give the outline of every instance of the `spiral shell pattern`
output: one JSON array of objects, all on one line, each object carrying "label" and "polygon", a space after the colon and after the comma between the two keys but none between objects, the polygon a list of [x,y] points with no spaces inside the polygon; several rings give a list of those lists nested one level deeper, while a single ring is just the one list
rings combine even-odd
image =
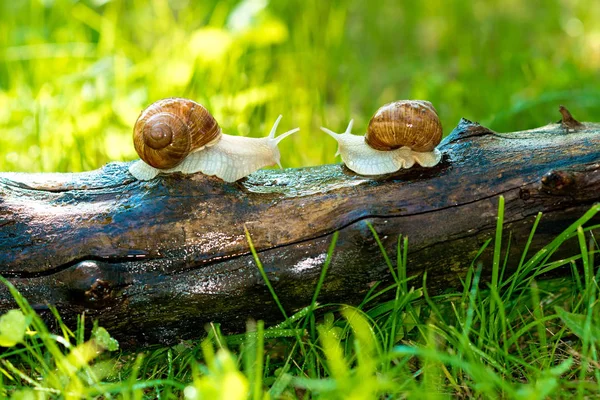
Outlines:
[{"label": "spiral shell pattern", "polygon": [[170,98],[157,101],[142,111],[135,124],[133,136],[135,149],[141,159],[154,168],[163,169],[173,168],[182,162],[189,153],[199,150],[205,146],[213,144],[221,138],[221,129],[216,121],[205,107],[191,100],[179,98]]}]

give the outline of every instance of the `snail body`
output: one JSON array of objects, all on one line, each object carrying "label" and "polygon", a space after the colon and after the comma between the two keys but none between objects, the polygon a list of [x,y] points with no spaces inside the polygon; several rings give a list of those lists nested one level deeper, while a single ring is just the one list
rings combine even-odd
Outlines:
[{"label": "snail body", "polygon": [[228,182],[234,182],[265,166],[280,165],[280,155],[277,143],[300,129],[296,128],[275,138],[276,129],[281,119],[280,115],[266,138],[252,138],[228,135],[222,132],[217,122],[203,106],[190,100],[178,98],[171,98],[158,101],[141,112],[134,129],[134,146],[141,159],[130,166],[129,171],[137,180],[151,180],[160,173],[166,174],[177,172],[188,174],[199,172],[209,175],[214,175]]},{"label": "snail body", "polygon": [[321,129],[335,139],[338,143],[338,152],[346,166],[353,171],[362,175],[377,175],[391,173],[404,168],[410,168],[416,163],[424,167],[432,167],[438,164],[441,159],[441,152],[435,148],[440,142],[442,135],[442,127],[436,112],[430,102],[417,100],[405,100],[387,104],[381,107],[370,120],[366,136],[358,136],[351,133],[353,121],[351,120],[345,132],[340,134],[323,127]]}]

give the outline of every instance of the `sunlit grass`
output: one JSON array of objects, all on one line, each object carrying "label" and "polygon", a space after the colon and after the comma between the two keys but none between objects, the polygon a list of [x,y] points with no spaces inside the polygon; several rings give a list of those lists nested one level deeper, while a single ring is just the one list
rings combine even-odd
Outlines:
[{"label": "sunlit grass", "polygon": [[381,104],[401,98],[421,98],[431,100],[440,113],[446,135],[462,116],[483,123],[500,132],[535,127],[558,119],[557,104],[566,104],[579,120],[595,120],[600,108],[600,27],[600,2],[594,1],[536,3],[512,1],[465,2],[460,0],[426,2],[282,0],[207,1],[73,0],[0,1],[0,171],[77,171],[97,168],[109,161],[136,159],[131,140],[132,126],[142,108],[161,97],[186,96],[207,105],[227,133],[264,136],[278,114],[283,114],[282,129],[302,127],[300,134],[282,144],[283,166],[304,166],[335,162],[335,143],[317,129],[323,125],[339,130],[353,117],[357,133],[363,133],[371,115]]},{"label": "sunlit grass", "polygon": [[[434,102],[447,134],[461,117],[480,121],[498,131],[525,129],[557,120],[556,105],[565,103],[579,120],[597,120],[600,107],[600,3],[596,1],[545,3],[510,1],[467,2],[459,0],[418,2],[376,1],[257,1],[25,0],[0,3],[0,171],[77,171],[96,168],[110,161],[136,158],[129,135],[141,108],[162,97],[185,96],[207,105],[227,133],[263,136],[280,113],[284,130],[300,125],[302,132],[281,144],[283,166],[303,166],[334,162],[335,143],[317,129],[324,124],[336,131],[355,118],[356,134],[364,130],[372,113],[383,103],[399,98],[423,98]],[[528,244],[519,260],[506,259],[509,241],[502,228],[502,207],[495,238],[483,246],[494,254],[491,266],[472,259],[462,290],[432,297],[415,277],[406,276],[409,238],[399,236],[396,254],[384,254],[394,284],[386,289],[377,285],[357,308],[319,303],[320,284],[316,286],[312,303],[295,315],[286,315],[282,303],[282,323],[270,328],[249,320],[247,334],[222,335],[217,324],[206,326],[206,337],[169,347],[141,349],[139,354],[115,350],[116,343],[99,327],[90,338],[83,333],[93,325],[82,316],[77,327],[66,327],[55,312],[58,330],[51,332],[20,295],[12,290],[21,311],[5,314],[0,324],[0,397],[31,398],[215,398],[290,399],[405,398],[585,398],[597,395],[600,370],[597,348],[600,338],[596,255],[598,245],[587,222],[600,210],[597,205],[539,252],[529,255]],[[558,261],[551,257],[567,241],[578,241],[580,253]],[[572,277],[546,281],[539,277],[558,268],[571,268]],[[323,281],[336,244],[333,239],[319,282]],[[482,268],[493,272],[491,282],[481,282]],[[531,243],[542,214],[532,221]],[[506,274],[507,265],[518,265],[515,274]]]}]

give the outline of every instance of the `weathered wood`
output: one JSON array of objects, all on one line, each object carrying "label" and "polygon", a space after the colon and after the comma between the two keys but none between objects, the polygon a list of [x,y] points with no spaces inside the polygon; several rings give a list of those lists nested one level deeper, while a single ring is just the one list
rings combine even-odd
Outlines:
[{"label": "weathered wood", "polygon": [[[389,271],[366,223],[372,223],[393,258],[399,234],[409,236],[408,274],[427,272],[432,290],[456,286],[481,245],[494,234],[499,194],[505,196],[505,232],[512,234],[513,269],[538,211],[544,213],[531,250],[547,243],[600,199],[600,124],[557,123],[529,131],[499,134],[464,119],[439,147],[445,156],[439,166],[427,169],[417,167],[377,178],[359,177],[340,164],[298,169],[260,171],[231,185],[213,177],[172,175],[145,182],[135,181],[127,172],[128,163],[112,163],[99,170],[75,174],[0,174],[0,273],[14,283],[38,310],[43,311],[49,303],[56,305],[66,319],[84,311],[122,341],[133,344],[172,342],[180,338],[198,337],[205,322],[216,321],[231,329],[240,329],[249,317],[274,321],[281,318],[253,260],[244,232],[246,226],[282,304],[291,311],[309,304],[334,231],[341,233],[319,300],[352,303],[359,302],[375,280],[389,280]],[[0,311],[15,306],[7,290],[0,287]],[[577,246],[564,250],[575,254]]]}]

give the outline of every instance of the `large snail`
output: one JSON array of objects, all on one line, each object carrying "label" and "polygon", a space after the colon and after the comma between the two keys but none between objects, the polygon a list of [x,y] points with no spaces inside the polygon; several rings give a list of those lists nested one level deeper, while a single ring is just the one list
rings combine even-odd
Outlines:
[{"label": "large snail", "polygon": [[402,168],[410,168],[415,162],[424,167],[433,167],[441,161],[441,152],[435,148],[440,142],[442,135],[442,129],[440,121],[434,108],[430,102],[418,100],[404,100],[387,104],[381,107],[370,120],[366,136],[358,136],[351,133],[354,120],[351,120],[345,132],[340,135],[324,127],[320,128],[339,142],[337,155],[341,155],[343,161],[350,170],[362,175],[377,175],[395,172]]},{"label": "large snail", "polygon": [[191,100],[179,98],[168,98],[153,103],[140,114],[134,128],[134,146],[141,160],[132,164],[128,171],[138,180],[149,180],[161,173],[181,172],[188,174],[199,172],[209,175],[214,175],[228,182],[233,182],[263,167],[276,164],[280,166],[280,154],[277,146],[279,142],[299,129],[293,129],[277,137],[275,135],[281,116],[277,118],[268,136],[263,138],[253,138],[233,136],[222,133],[218,123],[203,106]]}]

